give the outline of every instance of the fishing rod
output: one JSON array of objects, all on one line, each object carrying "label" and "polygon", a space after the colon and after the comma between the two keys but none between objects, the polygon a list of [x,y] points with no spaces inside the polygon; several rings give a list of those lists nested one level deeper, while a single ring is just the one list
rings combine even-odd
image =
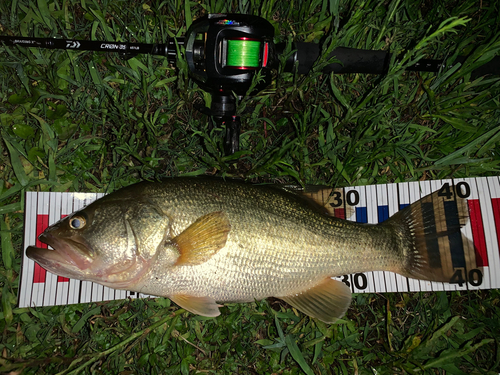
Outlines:
[{"label": "fishing rod", "polygon": [[[168,38],[165,44],[126,43],[107,41],[95,41],[7,36],[0,36],[0,42],[7,46],[37,47],[51,49],[84,50],[102,52],[117,52],[128,58],[141,54],[161,55],[167,58],[168,62],[175,65],[178,55],[183,50],[191,78],[203,89],[212,95],[211,108],[201,108],[202,112],[210,116],[216,124],[225,127],[224,149],[227,156],[239,151],[239,141],[241,118],[236,114],[237,98],[242,99],[252,87],[253,93],[271,84],[272,72],[279,67],[281,56],[285,53],[286,43],[273,43],[274,27],[266,20],[257,16],[238,14],[210,14],[199,19],[192,24],[184,37]],[[323,69],[324,73],[351,73],[384,74],[388,72],[391,54],[385,51],[368,50],[340,47],[331,51],[330,58],[335,58],[337,62],[326,65]],[[284,71],[307,75],[320,56],[320,45],[313,43],[294,42],[284,65]],[[423,59],[406,69],[416,71],[436,72],[445,67],[444,60]],[[472,73],[476,76],[488,74],[500,75],[500,58],[497,57]],[[253,88],[252,85],[256,74],[260,74],[261,80]],[[464,62],[467,57],[459,57],[458,62]]]}]

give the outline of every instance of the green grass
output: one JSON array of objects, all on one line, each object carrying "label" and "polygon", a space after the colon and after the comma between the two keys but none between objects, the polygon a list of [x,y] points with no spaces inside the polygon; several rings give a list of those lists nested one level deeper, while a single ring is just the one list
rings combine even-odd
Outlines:
[{"label": "green grass", "polygon": [[[266,17],[275,27],[277,41],[321,42],[325,51],[336,46],[388,50],[405,58],[393,62],[388,75],[320,75],[321,62],[307,77],[281,73],[266,90],[241,102],[242,125],[241,152],[232,157],[224,156],[220,129],[210,127],[207,117],[194,108],[210,99],[188,78],[185,63],[180,59],[177,69],[168,65],[165,58],[141,55],[128,60],[116,54],[0,47],[0,172],[1,274],[2,292],[0,367],[2,373],[51,374],[55,373],[144,374],[166,373],[335,374],[499,374],[500,292],[496,291],[367,295],[358,295],[345,318],[333,326],[314,321],[274,299],[249,304],[227,305],[217,319],[208,319],[183,312],[166,299],[126,301],[29,309],[15,308],[22,249],[24,191],[111,191],[136,181],[185,174],[210,174],[243,178],[247,180],[342,186],[443,178],[496,175],[500,174],[500,80],[496,77],[471,78],[471,72],[500,50],[500,7],[497,1],[336,1],[303,0],[291,1],[182,1],[6,0],[0,2],[0,34],[81,39],[162,42],[169,36],[182,35],[192,20],[207,12],[245,12]],[[421,58],[444,58],[451,62],[457,55],[471,54],[466,62],[439,73],[406,73],[403,68]]]}]

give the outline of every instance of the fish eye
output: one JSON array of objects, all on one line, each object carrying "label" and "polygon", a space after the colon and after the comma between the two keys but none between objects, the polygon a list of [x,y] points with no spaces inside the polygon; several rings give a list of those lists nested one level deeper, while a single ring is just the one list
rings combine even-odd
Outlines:
[{"label": "fish eye", "polygon": [[69,224],[72,229],[78,229],[76,230],[82,229],[86,224],[86,219],[80,216],[74,216],[69,220]]}]

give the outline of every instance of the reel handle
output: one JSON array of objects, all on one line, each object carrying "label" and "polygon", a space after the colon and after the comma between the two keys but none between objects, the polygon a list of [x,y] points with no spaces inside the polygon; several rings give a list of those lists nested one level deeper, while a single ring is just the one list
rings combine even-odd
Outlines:
[{"label": "reel handle", "polygon": [[225,125],[226,130],[225,134],[224,143],[224,150],[227,155],[231,155],[238,151],[239,151],[239,141],[241,126],[241,120],[239,116],[227,116],[220,119],[222,125]]}]

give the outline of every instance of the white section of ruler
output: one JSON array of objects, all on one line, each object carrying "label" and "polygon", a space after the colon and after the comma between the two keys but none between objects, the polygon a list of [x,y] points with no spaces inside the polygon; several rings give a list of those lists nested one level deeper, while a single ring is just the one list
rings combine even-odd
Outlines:
[{"label": "white section of ruler", "polygon": [[488,253],[489,273],[490,284],[491,288],[500,288],[500,264],[498,235],[500,234],[496,232],[495,223],[491,198],[500,198],[500,189],[498,177],[489,177],[485,179],[476,179],[479,186],[483,187],[478,189],[479,195],[479,199],[481,206],[481,212],[483,216],[483,223],[488,224],[484,227]]}]

